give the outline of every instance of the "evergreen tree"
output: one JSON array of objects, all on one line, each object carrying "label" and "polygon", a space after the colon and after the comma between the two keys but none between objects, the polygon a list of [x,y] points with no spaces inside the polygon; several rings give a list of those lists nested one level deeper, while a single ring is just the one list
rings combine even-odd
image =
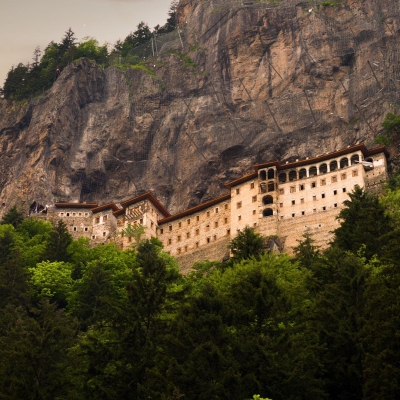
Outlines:
[{"label": "evergreen tree", "polygon": [[252,256],[257,257],[265,251],[265,242],[264,238],[254,231],[254,229],[247,226],[233,239],[232,239],[229,245],[229,248],[233,256],[233,260],[236,261],[248,259],[252,257]]},{"label": "evergreen tree", "polygon": [[344,250],[349,250],[355,253],[365,244],[365,256],[369,259],[375,254],[379,255],[382,245],[381,238],[391,230],[391,222],[384,209],[376,196],[365,192],[361,187],[357,186],[352,193],[349,193],[350,200],[344,202],[345,207],[340,212],[338,217],[341,221],[340,227],[335,230],[333,244]]},{"label": "evergreen tree", "polygon": [[24,217],[23,212],[19,211],[17,207],[15,205],[9,209],[7,213],[3,216],[1,223],[2,224],[10,224],[14,226],[14,228],[16,228],[20,226],[24,220]]},{"label": "evergreen tree", "polygon": [[72,237],[67,228],[66,224],[61,220],[60,219],[56,225],[53,228],[49,235],[49,240],[48,240],[45,254],[44,258],[50,262],[59,261],[69,262],[70,256],[67,250],[72,241]]}]

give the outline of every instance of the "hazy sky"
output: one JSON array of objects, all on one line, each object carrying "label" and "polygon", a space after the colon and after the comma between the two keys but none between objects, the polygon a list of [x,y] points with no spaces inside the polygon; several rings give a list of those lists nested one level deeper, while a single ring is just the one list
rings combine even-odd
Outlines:
[{"label": "hazy sky", "polygon": [[43,51],[50,41],[59,42],[70,26],[79,40],[87,36],[95,37],[101,45],[106,41],[113,44],[119,39],[124,39],[130,32],[135,30],[138,23],[144,20],[152,28],[158,24],[162,25],[166,22],[168,10],[172,0],[0,0],[0,86],[2,86],[8,72],[12,65],[16,65],[21,62],[25,64],[31,61],[34,48],[39,45]]}]

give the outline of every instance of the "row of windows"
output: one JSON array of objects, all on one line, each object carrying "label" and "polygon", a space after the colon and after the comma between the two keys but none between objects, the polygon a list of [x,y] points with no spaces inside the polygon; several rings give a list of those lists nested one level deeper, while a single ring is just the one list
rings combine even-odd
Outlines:
[{"label": "row of windows", "polygon": [[[337,195],[338,191],[339,190],[335,190],[337,189],[333,190],[333,195]],[[313,195],[312,199],[315,201],[317,200],[317,195]],[[296,203],[294,199],[291,200],[291,205],[295,205]],[[321,193],[321,198],[324,199],[326,195],[324,194],[326,193]],[[343,193],[346,193],[346,187],[343,187],[342,190]],[[301,198],[300,201],[300,203],[304,203],[305,199],[303,198]],[[280,205],[280,207],[283,207],[284,202],[281,202]]]},{"label": "row of windows", "polygon": [[282,183],[289,181],[293,181],[298,179],[302,179],[311,176],[315,176],[326,173],[335,171],[340,168],[341,169],[348,167],[350,165],[354,165],[360,163],[360,158],[358,154],[354,154],[351,158],[343,157],[339,162],[336,160],[331,161],[329,164],[325,163],[321,164],[318,168],[315,166],[309,167],[308,172],[306,168],[302,168],[299,170],[292,170],[288,173],[284,172],[279,173],[278,178],[279,182]]},{"label": "row of windows", "polygon": [[[79,230],[79,228],[75,226],[72,228],[71,227],[71,232],[78,232]],[[84,227],[83,230],[84,232],[88,232],[89,230],[89,228],[88,227]]]},{"label": "row of windows", "polygon": [[79,217],[85,216],[86,217],[90,214],[87,212],[84,213],[80,212],[76,213],[78,212],[60,212],[59,216],[62,217],[65,215],[67,217],[73,216],[74,217],[78,216]]},{"label": "row of windows", "polygon": [[102,217],[100,216],[95,218],[94,221],[95,224],[98,224],[102,222],[106,222],[108,220],[108,216],[106,215],[102,216]]},{"label": "row of windows", "polygon": [[[176,237],[177,242],[180,242],[183,238],[190,239],[191,235],[191,232],[187,232],[183,235],[177,235],[177,239]],[[200,228],[198,228],[194,230],[194,236],[196,236],[200,235]],[[209,224],[205,226],[204,231],[208,232],[211,228],[211,224]],[[213,225],[214,228],[218,228],[219,226],[219,221],[215,221]],[[224,224],[227,224],[228,222],[228,217],[224,218]],[[168,240],[172,243],[171,239]]]},{"label": "row of windows", "polygon": [[[211,237],[207,237],[204,244],[208,244],[212,242],[217,240],[217,236],[216,234]],[[188,245],[185,245],[185,246],[181,248],[182,247],[177,248],[177,253],[178,255],[182,253],[184,253],[188,251]],[[194,249],[195,249],[199,248],[202,243],[199,241],[198,241],[194,243]],[[227,229],[226,232],[226,236],[229,236],[230,234],[230,229]],[[172,240],[170,239],[169,238],[167,244],[170,245],[172,244]]]},{"label": "row of windows", "polygon": [[[218,208],[220,207],[217,207],[213,210],[214,214],[218,214],[220,209]],[[198,216],[195,216],[195,221],[198,222],[200,221],[200,215],[196,215]],[[190,218],[186,220],[186,225],[190,225],[191,223],[191,218]],[[206,214],[206,216],[207,218],[211,216],[211,211],[207,211]],[[177,223],[177,227],[180,228],[182,227],[182,221],[181,221]],[[168,227],[168,231],[172,231],[173,229],[173,225],[169,225]],[[229,205],[225,203],[224,208],[226,210],[228,210]],[[160,234],[163,234],[164,232],[164,228],[160,228]],[[227,218],[225,218],[225,222],[223,223],[227,223]],[[217,222],[216,222],[217,224],[219,223]]]},{"label": "row of windows", "polygon": [[[326,211],[327,210],[327,206],[325,205],[323,206],[322,206],[320,210],[322,211]],[[312,210],[312,213],[316,213],[317,212],[317,208],[315,206]],[[301,213],[302,216],[306,215],[306,211],[304,210],[302,210]],[[333,208],[337,208],[338,207],[338,203],[334,203],[333,206]],[[291,213],[291,217],[294,218],[296,215],[296,213]],[[284,216],[282,215],[279,217],[282,219],[284,219]]]}]

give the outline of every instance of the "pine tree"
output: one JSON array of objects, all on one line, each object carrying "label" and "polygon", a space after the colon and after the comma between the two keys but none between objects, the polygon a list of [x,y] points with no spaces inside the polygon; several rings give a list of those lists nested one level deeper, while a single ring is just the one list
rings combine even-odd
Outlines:
[{"label": "pine tree", "polygon": [[60,219],[57,224],[53,228],[53,229],[50,233],[48,241],[44,258],[45,259],[52,262],[57,261],[61,261],[68,262],[70,259],[67,249],[72,241],[72,237],[67,228],[66,224]]},{"label": "pine tree", "polygon": [[14,226],[14,228],[16,228],[20,226],[24,220],[24,217],[23,212],[19,211],[17,207],[14,204],[14,206],[10,208],[6,214],[2,217],[1,224],[10,224]]}]

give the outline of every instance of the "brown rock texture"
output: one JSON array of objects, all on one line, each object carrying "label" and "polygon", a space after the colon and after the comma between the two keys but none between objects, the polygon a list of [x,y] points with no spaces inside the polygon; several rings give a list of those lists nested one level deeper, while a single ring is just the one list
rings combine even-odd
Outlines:
[{"label": "brown rock texture", "polygon": [[400,80],[400,13],[397,0],[350,0],[324,7],[319,1],[262,1],[244,5],[239,1],[207,0],[180,0],[178,16],[183,47],[174,52],[160,51],[159,56],[145,61],[145,68],[128,69],[124,72],[114,67],[103,69],[85,58],[70,64],[48,92],[26,103],[0,100],[0,207],[0,215],[12,204],[28,205],[34,200],[50,205],[57,201],[117,202],[149,190],[173,213],[225,193],[224,183],[251,171],[252,164],[275,159],[291,161],[332,151],[357,143],[373,144],[375,136],[382,132],[381,124],[387,112],[398,112]]}]

